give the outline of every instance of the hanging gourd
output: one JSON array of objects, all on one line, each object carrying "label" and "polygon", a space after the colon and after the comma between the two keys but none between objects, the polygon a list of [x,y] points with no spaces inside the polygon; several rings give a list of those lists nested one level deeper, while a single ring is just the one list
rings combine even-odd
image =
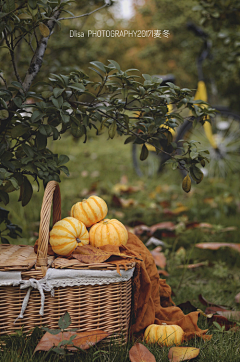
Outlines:
[{"label": "hanging gourd", "polygon": [[101,198],[97,196],[91,196],[87,199],[85,199],[81,202],[78,202],[72,206],[71,212],[71,216],[77,219],[82,222],[87,226],[85,227],[89,227],[106,217],[108,210],[108,208],[106,202]]},{"label": "hanging gourd", "polygon": [[105,245],[114,245],[118,246],[122,245],[126,245],[128,238],[128,233],[124,225],[119,221],[115,219],[105,219],[96,224],[92,226],[89,232],[89,234],[90,244],[94,246],[95,247],[99,247]]},{"label": "hanging gourd", "polygon": [[89,244],[89,233],[84,224],[75,218],[71,217],[67,217],[55,223],[50,233],[50,238],[49,242],[53,250],[56,254],[64,256],[72,253],[77,246],[81,246]]}]

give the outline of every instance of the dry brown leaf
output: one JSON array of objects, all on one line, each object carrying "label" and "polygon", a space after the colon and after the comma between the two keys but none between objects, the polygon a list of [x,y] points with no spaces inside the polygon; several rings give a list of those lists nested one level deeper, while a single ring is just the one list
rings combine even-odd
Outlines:
[{"label": "dry brown leaf", "polygon": [[166,266],[166,259],[165,255],[161,252],[160,252],[162,248],[160,247],[162,246],[159,246],[157,247],[151,251],[151,253],[154,259],[156,265],[160,267],[162,269],[164,269]]},{"label": "dry brown leaf", "polygon": [[208,265],[205,263],[207,262],[198,262],[200,263],[190,264],[186,266],[187,265],[182,265],[178,266],[178,268],[182,268],[193,269],[197,268]]},{"label": "dry brown leaf", "polygon": [[189,347],[171,347],[168,354],[169,361],[174,362],[178,362],[192,359],[198,356],[200,351],[200,349],[199,348]]},{"label": "dry brown leaf", "polygon": [[85,246],[80,246],[75,249],[72,255],[72,257],[80,261],[80,262],[89,264],[92,263],[100,263],[105,261],[110,258],[111,254],[100,249],[94,247],[90,245],[83,245]]},{"label": "dry brown leaf", "polygon": [[[85,246],[81,246],[77,247],[71,256],[72,257],[76,259],[82,263],[91,264],[97,263],[101,263],[106,261],[113,257],[122,260],[120,259],[139,259],[131,253],[131,255],[127,255],[121,252],[120,251],[120,247],[121,248],[126,251],[126,248],[111,245],[106,245],[100,248],[97,248],[90,245],[83,245]],[[124,264],[124,260],[122,261]]]},{"label": "dry brown leaf", "polygon": [[137,343],[130,349],[129,354],[129,358],[131,362],[156,362],[156,360],[154,356],[144,345],[140,343]]},{"label": "dry brown leaf", "polygon": [[168,230],[170,231],[175,230],[175,224],[173,222],[169,221],[165,222],[163,222],[156,224],[152,225],[150,228],[151,232],[153,233],[157,230]]},{"label": "dry brown leaf", "polygon": [[59,343],[65,340],[68,341],[72,336],[77,335],[73,340],[73,345],[66,345],[65,347],[69,350],[78,350],[74,346],[78,347],[82,349],[88,349],[103,339],[111,335],[111,333],[96,329],[98,330],[94,330],[85,332],[71,332],[73,331],[65,332],[61,332],[55,335],[48,332],[46,332],[39,342],[34,351],[34,353],[39,350],[44,351],[48,351],[53,347],[57,347]]},{"label": "dry brown leaf", "polygon": [[221,247],[228,247],[237,250],[239,253],[240,251],[240,244],[230,243],[211,242],[210,242],[208,243],[199,243],[195,245],[197,247],[203,249],[217,250]]},{"label": "dry brown leaf", "polygon": [[231,320],[240,321],[240,311],[235,311],[227,310],[225,311],[217,311],[217,314]]}]

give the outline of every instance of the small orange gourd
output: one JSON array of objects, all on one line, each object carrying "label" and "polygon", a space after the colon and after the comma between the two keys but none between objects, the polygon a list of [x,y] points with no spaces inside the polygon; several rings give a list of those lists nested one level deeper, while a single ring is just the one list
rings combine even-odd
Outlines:
[{"label": "small orange gourd", "polygon": [[94,246],[94,247],[98,247],[109,244],[118,246],[122,245],[126,245],[128,238],[128,233],[124,225],[119,221],[115,219],[105,219],[96,224],[91,227],[89,234],[90,244]]},{"label": "small orange gourd", "polygon": [[72,206],[71,211],[71,216],[77,219],[82,222],[87,226],[85,227],[89,227],[98,222],[106,217],[108,210],[108,208],[106,202],[101,198],[97,196],[91,196],[87,199],[85,199],[81,202],[78,202]]},{"label": "small orange gourd", "polygon": [[89,234],[84,224],[78,220],[72,217],[67,217],[55,223],[50,233],[50,239],[49,241],[52,248],[55,253],[63,256],[69,254],[74,251],[77,246],[81,246],[89,244]]},{"label": "small orange gourd", "polygon": [[183,339],[184,332],[182,328],[180,326],[176,325],[172,325],[162,324],[163,325],[150,324],[146,329],[144,333],[144,338],[147,343],[158,343],[159,345],[172,346],[173,344],[180,345]]}]

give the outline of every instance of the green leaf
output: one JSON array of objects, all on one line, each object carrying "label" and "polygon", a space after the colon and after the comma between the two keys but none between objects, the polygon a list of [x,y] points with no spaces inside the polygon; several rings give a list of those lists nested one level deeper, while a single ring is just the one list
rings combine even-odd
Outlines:
[{"label": "green leaf", "polygon": [[45,114],[44,114],[40,111],[39,110],[35,110],[32,115],[31,118],[31,122],[35,123],[36,122],[42,118]]},{"label": "green leaf", "polygon": [[5,109],[9,108],[8,107],[7,104],[4,99],[0,98],[0,102]]},{"label": "green leaf", "polygon": [[64,172],[67,176],[70,176],[68,168],[66,166],[63,166],[59,167],[60,170]]},{"label": "green leaf", "polygon": [[109,60],[109,61],[114,67],[116,69],[119,71],[121,70],[120,66],[117,62],[113,60]]},{"label": "green leaf", "polygon": [[42,134],[43,133],[38,132],[36,135],[36,145],[38,149],[38,150],[42,150],[46,148],[47,146],[47,136]]},{"label": "green leaf", "polygon": [[143,78],[148,81],[152,81],[152,77],[148,74],[142,74]]},{"label": "green leaf", "polygon": [[13,0],[6,0],[6,4],[7,12],[10,12],[14,10],[15,8],[15,1]]},{"label": "green leaf", "polygon": [[68,114],[66,114],[62,112],[60,112],[61,118],[64,124],[65,122],[65,124],[69,123],[70,119],[70,115]]},{"label": "green leaf", "polygon": [[105,73],[106,73],[106,69],[104,65],[104,64],[99,61],[93,61],[89,63],[95,66]]},{"label": "green leaf", "polygon": [[19,189],[19,186],[17,180],[13,177],[12,176],[9,180],[15,189]]},{"label": "green leaf", "polygon": [[10,83],[14,86],[14,87],[23,89],[23,87],[21,83],[16,81],[14,81]]},{"label": "green leaf", "polygon": [[83,136],[84,133],[85,135],[85,129],[84,127],[80,125],[75,123],[76,122],[72,122],[71,125],[71,133],[74,137],[79,138]]},{"label": "green leaf", "polygon": [[27,144],[23,144],[22,147],[24,151],[28,157],[34,157],[34,152],[32,148],[28,145]]},{"label": "green leaf", "polygon": [[66,329],[70,326],[71,322],[71,318],[68,312],[67,312],[59,319],[58,324],[59,328],[62,330]]},{"label": "green leaf", "polygon": [[59,166],[61,166],[65,164],[69,161],[69,157],[66,155],[60,155],[58,159],[57,164]]},{"label": "green leaf", "polygon": [[113,122],[109,127],[108,133],[110,138],[113,139],[116,133],[117,127],[116,121],[114,120]]},{"label": "green leaf", "polygon": [[127,144],[135,141],[136,137],[137,136],[132,136],[128,137],[125,141],[124,144]]},{"label": "green leaf", "polygon": [[23,14],[19,14],[18,17],[20,20],[25,20],[32,19],[32,16],[31,15],[26,13],[21,13]]},{"label": "green leaf", "polygon": [[5,192],[1,190],[0,191],[0,201],[1,201],[5,204],[3,205],[7,205],[9,202],[9,195]]},{"label": "green leaf", "polygon": [[8,118],[9,114],[7,110],[6,109],[2,109],[1,111],[0,109],[0,120],[4,120],[4,119]]},{"label": "green leaf", "polygon": [[4,244],[10,244],[9,240],[7,238],[1,237],[1,243]]},{"label": "green leaf", "polygon": [[24,176],[23,182],[21,186],[20,187],[20,196],[18,201],[21,201],[23,207],[27,205],[31,199],[33,192],[32,186],[30,182],[26,176]]},{"label": "green leaf", "polygon": [[66,353],[66,351],[62,348],[58,347],[54,347],[53,349],[52,347],[52,351],[53,351],[58,354],[63,355],[67,354]]},{"label": "green leaf", "polygon": [[197,166],[194,165],[190,167],[190,173],[192,177],[197,184],[198,184],[202,181],[203,177],[203,173],[202,172]]},{"label": "green leaf", "polygon": [[16,126],[11,129],[11,135],[13,139],[19,137],[20,137],[24,134],[29,130],[29,127],[23,124],[17,124]]},{"label": "green leaf", "polygon": [[28,0],[28,3],[31,9],[35,9],[37,6],[37,0]]},{"label": "green leaf", "polygon": [[47,136],[47,132],[45,126],[41,124],[39,127],[39,131],[42,135]]},{"label": "green leaf", "polygon": [[148,149],[144,143],[142,146],[140,157],[140,160],[143,161],[148,157],[148,153],[149,153]]},{"label": "green leaf", "polygon": [[46,99],[51,97],[53,93],[52,91],[43,91],[42,93],[42,97],[45,98],[46,98]]},{"label": "green leaf", "polygon": [[65,89],[59,88],[54,88],[53,91],[54,97],[57,98],[63,93]]},{"label": "green leaf", "polygon": [[17,97],[13,98],[13,101],[18,108],[20,108],[22,105],[22,99],[20,97]]},{"label": "green leaf", "polygon": [[72,83],[74,84],[69,84],[68,87],[76,90],[80,92],[83,92],[85,89],[84,85],[81,83]]}]

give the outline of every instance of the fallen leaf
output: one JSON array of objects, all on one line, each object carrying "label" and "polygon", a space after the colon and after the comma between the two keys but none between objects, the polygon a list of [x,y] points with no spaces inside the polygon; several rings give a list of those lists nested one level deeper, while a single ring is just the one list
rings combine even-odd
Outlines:
[{"label": "fallen leaf", "polygon": [[211,307],[207,307],[205,310],[205,313],[208,314],[212,314],[212,315],[217,313],[219,311],[226,311],[227,309],[221,307],[213,306],[209,306]]},{"label": "fallen leaf", "polygon": [[152,225],[150,228],[150,230],[152,234],[157,230],[167,230],[171,231],[175,230],[175,224],[173,222],[169,221],[165,222],[163,222],[156,224]]},{"label": "fallen leaf", "polygon": [[171,347],[168,354],[169,361],[174,362],[178,362],[192,359],[198,356],[200,352],[200,350],[199,348],[189,347]]},{"label": "fallen leaf", "polygon": [[105,261],[110,258],[111,254],[100,249],[94,247],[90,245],[83,245],[85,246],[80,246],[76,248],[71,256],[76,259],[83,263],[91,264],[92,263],[101,263]]},{"label": "fallen leaf", "polygon": [[215,314],[210,318],[209,317],[208,321],[211,325],[214,321],[216,322],[221,326],[225,326],[225,330],[228,331],[230,329],[234,328],[236,325],[236,323],[228,320],[226,317]]},{"label": "fallen leaf", "polygon": [[152,245],[159,246],[165,246],[165,243],[161,240],[158,239],[154,237],[151,237],[146,243],[145,245],[148,246]]},{"label": "fallen leaf", "polygon": [[221,310],[225,310],[227,309],[226,306],[221,306],[214,303],[207,301],[200,293],[198,296],[199,301],[204,305],[209,307],[209,306],[213,307],[217,307],[221,309]]},{"label": "fallen leaf", "polygon": [[235,303],[240,303],[240,291],[235,297]]},{"label": "fallen leaf", "polygon": [[119,247],[111,245],[105,245],[104,247],[98,248],[94,247],[91,245],[83,245],[85,246],[80,246],[75,249],[73,253],[70,257],[72,257],[76,259],[82,263],[90,264],[99,263],[106,261],[112,257],[118,257],[126,259],[132,259],[136,257],[134,255],[130,255],[130,256],[120,252],[120,251]]},{"label": "fallen leaf", "polygon": [[217,311],[217,314],[222,316],[226,318],[231,320],[240,321],[240,311],[232,311],[228,310],[224,311],[219,310],[221,311]]},{"label": "fallen leaf", "polygon": [[184,311],[185,312],[187,311],[188,313],[192,312],[197,311],[197,308],[195,306],[194,307],[190,301],[185,301],[187,302],[182,303],[176,306],[178,307]]},{"label": "fallen leaf", "polygon": [[199,243],[195,245],[197,247],[203,249],[217,250],[221,247],[228,247],[237,250],[239,253],[240,251],[240,244],[230,243],[223,243],[215,242],[211,242],[209,243]]},{"label": "fallen leaf", "polygon": [[69,350],[78,350],[74,347],[78,347],[82,349],[88,349],[103,339],[111,335],[111,333],[101,330],[95,330],[84,332],[71,332],[73,331],[65,332],[59,332],[58,334],[54,335],[48,332],[46,332],[39,342],[34,351],[34,353],[39,350],[46,351],[50,350],[53,347],[57,347],[60,342],[70,340],[71,337],[76,336],[72,341],[74,345],[68,344],[64,346]]},{"label": "fallen leaf", "polygon": [[144,345],[140,343],[137,343],[130,349],[129,354],[129,358],[131,362],[156,362],[156,360],[154,356]]},{"label": "fallen leaf", "polygon": [[200,262],[198,263],[186,265],[182,265],[178,266],[178,268],[182,268],[193,269],[198,268],[203,266],[207,266],[208,261],[207,263],[205,262]]},{"label": "fallen leaf", "polygon": [[161,246],[159,246],[157,247],[151,251],[151,253],[154,259],[156,265],[160,267],[162,269],[164,269],[166,266],[166,259],[165,255],[161,252],[160,253],[161,249]]}]

